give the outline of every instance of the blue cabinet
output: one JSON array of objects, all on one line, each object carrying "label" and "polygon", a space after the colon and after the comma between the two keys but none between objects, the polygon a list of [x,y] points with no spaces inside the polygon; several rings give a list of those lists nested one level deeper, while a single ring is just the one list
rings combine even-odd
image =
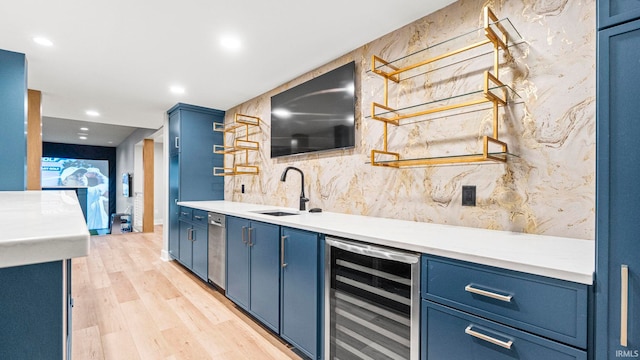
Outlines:
[{"label": "blue cabinet", "polygon": [[0,156],[0,168],[4,172],[0,179],[0,190],[23,191],[26,187],[26,133],[27,113],[26,109],[27,99],[27,69],[26,58],[24,54],[0,50],[0,106],[2,110],[2,131],[0,131],[0,142],[2,146],[2,156]]},{"label": "blue cabinet", "polygon": [[565,345],[522,331],[473,315],[426,300],[422,300],[421,313],[422,311],[423,332],[429,335],[423,340],[423,359],[453,359],[496,360],[527,359],[536,360],[541,359],[586,360],[587,356],[585,351]]},{"label": "blue cabinet", "polygon": [[222,166],[223,160],[222,155],[213,153],[213,145],[222,144],[222,133],[213,131],[214,122],[222,123],[224,119],[224,111],[179,103],[168,111],[169,142],[168,146],[169,150],[169,215],[167,231],[169,235],[169,255],[175,259],[180,258],[180,236],[178,219],[180,210],[176,202],[183,201],[208,200],[224,200],[224,177],[213,176],[213,167]]},{"label": "blue cabinet", "polygon": [[226,294],[229,298],[248,311],[265,325],[275,332],[279,332],[279,291],[280,281],[279,226],[227,216],[227,281]]},{"label": "blue cabinet", "polygon": [[206,220],[208,214],[203,210],[180,207],[179,224],[179,255],[176,259],[202,279],[207,282],[208,266],[208,236]]},{"label": "blue cabinet", "polygon": [[636,0],[598,0],[597,8],[598,18],[597,23],[598,29],[602,29],[636,19],[640,17],[640,1]]},{"label": "blue cabinet", "polygon": [[[640,62],[640,20],[598,31],[597,128],[597,152],[596,169],[597,173],[596,206],[597,229],[596,238],[596,359],[609,359],[624,357],[638,357],[640,353],[640,270],[640,251],[638,211],[640,196],[635,190],[640,174],[640,153],[637,148],[640,137]],[[626,1],[628,5],[634,4],[640,8],[640,1]]]},{"label": "blue cabinet", "polygon": [[71,340],[71,260],[65,260],[29,265],[12,267],[0,269],[0,279],[3,289],[0,293],[0,317],[2,321],[0,328],[0,359],[57,359],[65,359],[69,357]]},{"label": "blue cabinet", "polygon": [[587,359],[589,343],[589,326],[588,322],[590,289],[586,285],[429,255],[422,255],[421,291],[422,297],[421,358],[425,360],[444,359]]},{"label": "blue cabinet", "polygon": [[244,309],[249,309],[249,273],[250,255],[246,239],[246,232],[250,225],[249,221],[244,219],[227,216],[226,221],[227,240],[226,245],[226,295],[233,301]]},{"label": "blue cabinet", "polygon": [[281,309],[280,334],[283,338],[312,359],[320,359],[320,343],[319,339],[321,319],[320,314],[321,297],[323,293],[321,287],[322,282],[320,278],[322,261],[320,256],[324,247],[319,234],[302,230],[283,227],[281,239]]}]

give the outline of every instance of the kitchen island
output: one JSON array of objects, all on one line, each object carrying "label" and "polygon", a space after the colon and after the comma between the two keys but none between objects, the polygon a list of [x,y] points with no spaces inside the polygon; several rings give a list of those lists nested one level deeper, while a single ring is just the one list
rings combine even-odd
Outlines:
[{"label": "kitchen island", "polygon": [[2,191],[0,195],[0,279],[3,289],[0,293],[0,315],[3,320],[0,326],[0,359],[66,359],[70,351],[71,331],[71,259],[88,255],[90,235],[76,194],[72,191]]}]

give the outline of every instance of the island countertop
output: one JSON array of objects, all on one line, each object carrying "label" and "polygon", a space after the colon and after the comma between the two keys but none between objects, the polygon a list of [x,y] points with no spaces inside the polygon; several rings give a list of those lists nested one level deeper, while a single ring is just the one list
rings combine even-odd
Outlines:
[{"label": "island countertop", "polygon": [[0,263],[0,268],[49,262],[85,256],[89,254],[89,243],[90,235],[78,200],[74,191],[50,190],[52,191],[0,191],[0,198]]},{"label": "island countertop", "polygon": [[301,212],[297,215],[276,217],[259,213],[268,210],[299,211],[282,207],[225,201],[190,201],[177,203],[178,205],[291,227],[410,251],[435,255],[565,280],[592,285],[595,266],[595,242],[590,240],[530,234],[418,222],[366,216],[326,212],[315,213]]}]

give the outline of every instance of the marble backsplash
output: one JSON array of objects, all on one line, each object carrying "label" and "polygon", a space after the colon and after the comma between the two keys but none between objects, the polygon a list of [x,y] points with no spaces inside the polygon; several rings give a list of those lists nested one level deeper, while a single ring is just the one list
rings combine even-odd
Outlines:
[{"label": "marble backsplash", "polygon": [[[595,0],[545,0],[499,1],[462,0],[365,45],[336,60],[247,102],[228,110],[225,121],[231,123],[236,112],[262,118],[261,132],[251,138],[260,141],[261,150],[250,155],[250,162],[260,167],[260,175],[229,176],[225,178],[225,198],[229,200],[279,206],[297,207],[301,184],[296,173],[290,175],[285,183],[278,180],[286,166],[296,166],[305,172],[305,191],[310,200],[307,207],[319,207],[327,211],[558,236],[593,239],[595,235]],[[383,123],[369,118],[371,102],[383,102],[383,79],[370,71],[372,54],[387,59],[395,59],[482,26],[481,8],[489,4],[500,19],[508,18],[522,37],[510,49],[510,56],[500,56],[500,78],[517,92],[508,106],[500,110],[499,137],[509,144],[510,157],[507,163],[430,166],[396,169],[367,165],[371,149],[382,149]],[[270,97],[350,61],[356,61],[356,148],[270,159]],[[389,126],[389,150],[401,153],[406,158],[478,152],[481,135],[491,134],[492,110],[477,110],[410,120],[400,127]],[[390,86],[389,105],[397,107],[423,102],[425,98],[439,98],[481,89],[482,71],[492,68],[493,60],[488,46],[469,57],[456,57],[428,66],[429,72]],[[463,185],[475,185],[477,189],[477,207],[461,206]],[[439,52],[459,46],[459,42],[454,41],[438,46]]]}]

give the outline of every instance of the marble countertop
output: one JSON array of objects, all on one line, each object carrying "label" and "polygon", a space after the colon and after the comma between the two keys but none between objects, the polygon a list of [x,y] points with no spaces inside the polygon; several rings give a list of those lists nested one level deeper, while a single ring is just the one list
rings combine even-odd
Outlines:
[{"label": "marble countertop", "polygon": [[430,254],[518,271],[591,285],[595,268],[595,241],[589,240],[538,235],[445,225],[327,212],[315,213],[301,212],[297,215],[277,217],[258,213],[258,211],[275,210],[299,212],[295,209],[227,201],[192,201],[178,203],[178,205],[291,227],[411,251]]},{"label": "marble countertop", "polygon": [[0,198],[0,263],[0,268],[48,262],[85,256],[89,254],[89,243],[90,235],[78,200],[74,191],[64,191],[52,190],[50,191],[0,191]]}]

